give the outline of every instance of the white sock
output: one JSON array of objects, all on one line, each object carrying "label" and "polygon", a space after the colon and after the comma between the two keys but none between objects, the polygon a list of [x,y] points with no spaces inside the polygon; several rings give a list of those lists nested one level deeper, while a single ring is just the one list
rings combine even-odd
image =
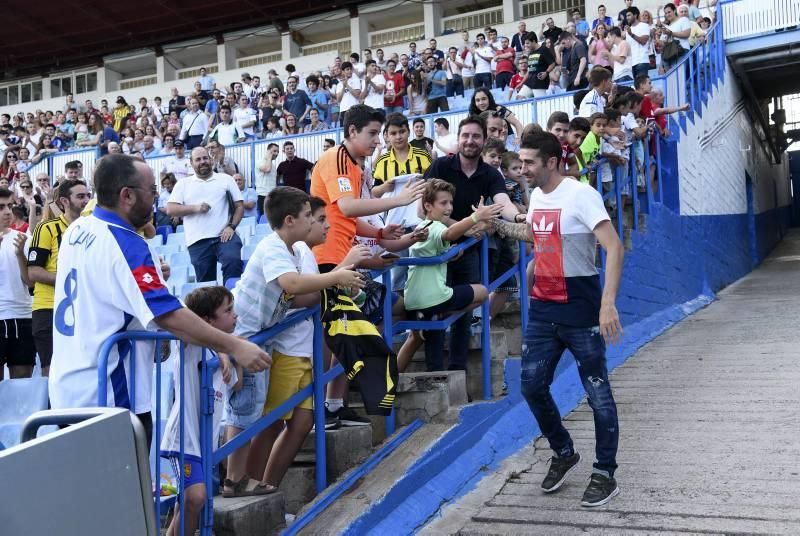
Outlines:
[{"label": "white sock", "polygon": [[342,408],[344,404],[343,403],[343,399],[326,399],[325,405],[330,412],[335,412]]}]

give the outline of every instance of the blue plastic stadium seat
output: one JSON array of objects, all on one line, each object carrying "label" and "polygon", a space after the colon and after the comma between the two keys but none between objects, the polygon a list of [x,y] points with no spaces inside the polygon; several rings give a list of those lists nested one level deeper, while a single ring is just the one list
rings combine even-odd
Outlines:
[{"label": "blue plastic stadium seat", "polygon": [[202,282],[186,283],[182,285],[180,294],[182,298],[187,295],[192,291],[198,288],[213,286],[218,285],[217,281],[205,281],[207,282]]},{"label": "blue plastic stadium seat", "polygon": [[22,425],[27,417],[34,413],[48,408],[48,378],[44,377],[14,379],[0,381],[0,442],[7,448],[18,444]]},{"label": "blue plastic stadium seat", "polygon": [[165,242],[169,234],[172,234],[173,230],[171,226],[169,225],[165,225],[163,226],[159,226],[155,229],[157,234],[162,236],[163,241]]},{"label": "blue plastic stadium seat", "polygon": [[260,223],[256,225],[255,231],[255,235],[266,235],[271,234],[272,230],[269,224],[265,223]]},{"label": "blue plastic stadium seat", "polygon": [[170,266],[187,266],[191,264],[191,259],[188,251],[181,251],[173,253],[169,256],[169,262]]},{"label": "blue plastic stadium seat", "polygon": [[176,233],[170,234],[167,238],[166,245],[177,245],[181,249],[186,249],[185,235],[181,232],[182,233]]},{"label": "blue plastic stadium seat", "polygon": [[262,214],[258,219],[257,223],[260,224],[265,224],[269,223],[267,221],[266,215]]},{"label": "blue plastic stadium seat", "polygon": [[184,231],[184,225],[182,224],[178,225],[177,224],[175,231],[177,233],[183,233]]},{"label": "blue plastic stadium seat", "polygon": [[167,245],[156,246],[154,249],[158,254],[166,259],[168,259],[170,255],[175,254],[173,253],[177,253],[182,249],[176,244],[171,244]]},{"label": "blue plastic stadium seat", "polygon": [[242,260],[249,260],[251,257],[257,245],[255,241],[243,246],[241,250],[241,256]]},{"label": "blue plastic stadium seat", "polygon": [[148,244],[153,247],[159,247],[163,245],[163,236],[156,234],[153,238],[147,239]]},{"label": "blue plastic stadium seat", "polygon": [[225,281],[225,287],[230,290],[232,290],[236,285],[240,279],[241,278],[235,277],[237,278],[229,278],[229,279]]}]

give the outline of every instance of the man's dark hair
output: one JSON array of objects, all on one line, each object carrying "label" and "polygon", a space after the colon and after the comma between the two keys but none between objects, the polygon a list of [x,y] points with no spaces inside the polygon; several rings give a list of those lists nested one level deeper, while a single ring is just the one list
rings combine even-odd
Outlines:
[{"label": "man's dark hair", "polygon": [[232,109],[228,105],[224,105],[219,107],[220,112],[224,110],[228,110],[227,111],[232,113]]},{"label": "man's dark hair", "polygon": [[633,6],[629,7],[631,8],[628,8],[626,13],[630,13],[631,14],[636,18],[638,19],[640,16],[640,11],[637,7]]},{"label": "man's dark hair", "polygon": [[555,135],[548,132],[534,132],[524,136],[521,141],[520,149],[537,150],[541,159],[545,162],[551,158],[555,158],[559,161],[562,155],[561,145]]},{"label": "man's dark hair", "polygon": [[611,79],[612,73],[607,69],[599,66],[595,66],[589,73],[589,81],[592,87],[596,87],[606,81]]},{"label": "man's dark hair", "polygon": [[547,122],[547,131],[551,130],[555,124],[560,123],[564,123],[569,124],[570,122],[568,114],[564,112],[560,111],[556,111],[551,114]]},{"label": "man's dark hair", "polygon": [[604,114],[609,122],[613,121],[615,122],[619,122],[622,114],[617,110],[613,108],[607,108],[604,110]]},{"label": "man's dark hair", "polygon": [[267,216],[268,222],[273,229],[281,229],[287,216],[298,217],[303,209],[306,203],[309,203],[309,196],[303,191],[293,187],[287,186],[278,186],[271,191],[267,196],[264,203],[264,211]]},{"label": "man's dark hair", "polygon": [[353,64],[352,63],[348,61],[343,61],[340,67],[343,71],[344,70],[348,68],[351,69],[353,68]]},{"label": "man's dark hair", "polygon": [[388,131],[388,127],[400,127],[404,128],[408,131],[408,124],[407,117],[401,113],[397,112],[393,112],[386,117],[385,131]]},{"label": "man's dark hair", "polygon": [[368,66],[372,64],[377,64],[377,62],[373,59],[371,59],[365,62],[365,66]]},{"label": "man's dark hair", "polygon": [[529,41],[533,43],[538,43],[537,37],[535,33],[531,32],[530,32],[525,36],[525,41]]},{"label": "man's dark hair", "polygon": [[372,54],[372,50],[368,48],[366,48],[362,50],[366,53],[367,52],[369,52],[371,54]]},{"label": "man's dark hair", "polygon": [[327,203],[322,199],[316,196],[310,196],[309,201],[312,214],[322,208],[326,207]]},{"label": "man's dark hair", "polygon": [[622,36],[620,28],[616,26],[614,26],[609,29],[609,33],[617,37],[621,37]]},{"label": "man's dark hair", "polygon": [[634,88],[638,90],[643,85],[649,80],[649,75],[645,74],[640,74],[635,78],[634,83]]},{"label": "man's dark hair", "polygon": [[569,40],[573,38],[572,34],[566,31],[563,31],[559,36],[557,40],[558,41],[562,41]]},{"label": "man's dark hair", "polygon": [[279,145],[276,143],[272,143],[272,142],[268,144],[267,149],[269,149],[274,146],[279,148]]},{"label": "man's dark hair", "polygon": [[675,12],[677,11],[677,9],[674,3],[668,3],[663,6],[664,11],[665,10],[668,9],[668,8]]},{"label": "man's dark hair", "polygon": [[354,126],[357,133],[360,132],[372,122],[377,122],[382,125],[384,120],[383,113],[369,106],[362,104],[353,106],[346,112],[343,124],[344,135],[346,139],[350,137],[349,130],[350,126]]},{"label": "man's dark hair", "polygon": [[289,72],[295,72],[296,70],[296,66],[295,68],[294,64],[287,64],[285,68],[286,71]]},{"label": "man's dark hair", "polygon": [[230,290],[222,286],[216,286],[202,287],[194,289],[184,299],[186,307],[200,317],[204,319],[212,319],[216,317],[216,311],[229,301],[233,302],[234,297]]},{"label": "man's dark hair", "polygon": [[294,145],[292,141],[287,141],[283,143],[283,147],[290,146],[294,147]]},{"label": "man's dark hair", "polygon": [[98,204],[105,207],[116,207],[120,190],[126,186],[139,186],[134,182],[137,175],[135,164],[138,160],[125,154],[109,154],[100,159],[94,171],[94,182]]},{"label": "man's dark hair", "polygon": [[589,122],[586,118],[578,116],[572,119],[569,124],[569,132],[579,131],[587,133],[591,130],[591,126]]},{"label": "man's dark hair", "polygon": [[626,94],[627,103],[632,106],[640,103],[644,100],[644,96],[635,92],[636,91],[631,91]]},{"label": "man's dark hair", "polygon": [[330,138],[327,138],[323,140],[323,142],[328,143],[335,146],[336,144],[335,140]]},{"label": "man's dark hair", "polygon": [[421,118],[418,117],[413,120],[412,125],[415,125],[419,123],[425,124],[425,120]]},{"label": "man's dark hair", "polygon": [[[66,179],[60,182],[58,186],[54,195],[54,199],[58,199],[62,197],[69,198],[71,194],[72,189],[77,186],[86,186],[86,182],[81,179]],[[122,156],[120,155],[113,155],[116,156]]]},{"label": "man's dark hair", "polygon": [[486,37],[483,33],[479,33],[476,35],[476,39],[481,38],[479,37],[484,37],[482,38],[486,39]]},{"label": "man's dark hair", "polygon": [[449,129],[449,123],[447,119],[442,117],[438,118],[434,121],[434,124],[438,125],[442,125],[444,128]]},{"label": "man's dark hair", "polygon": [[82,163],[78,160],[74,160],[66,163],[64,167],[65,170],[75,169],[79,169],[82,167]]},{"label": "man's dark hair", "polygon": [[312,84],[312,83],[318,86],[320,85],[320,83],[319,78],[315,75],[309,75],[306,79],[306,84]]},{"label": "man's dark hair", "polygon": [[484,139],[487,137],[487,131],[485,122],[478,117],[474,116],[469,116],[459,122],[458,129],[457,131],[459,136],[462,129],[464,127],[471,124],[474,124],[479,126],[483,135]]},{"label": "man's dark hair", "polygon": [[354,60],[357,64],[360,60],[360,57],[358,53],[354,52],[353,51],[349,57]]},{"label": "man's dark hair", "polygon": [[0,198],[5,199],[14,196],[13,192],[7,188],[0,188]]},{"label": "man's dark hair", "polygon": [[599,6],[598,4],[598,11],[601,8],[606,9],[606,6],[604,4],[600,4]]}]

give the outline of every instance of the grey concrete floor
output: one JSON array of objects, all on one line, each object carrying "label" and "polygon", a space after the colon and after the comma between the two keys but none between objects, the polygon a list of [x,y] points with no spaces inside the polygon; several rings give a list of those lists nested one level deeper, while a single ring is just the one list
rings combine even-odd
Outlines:
[{"label": "grey concrete floor", "polygon": [[758,269],[719,294],[718,300],[663,334],[614,371],[611,378],[620,417],[620,442],[617,477],[622,492],[603,508],[583,509],[579,503],[589,477],[594,456],[594,429],[591,410],[585,402],[564,419],[584,460],[559,491],[547,496],[539,489],[551,455],[545,440],[539,438],[478,484],[476,490],[442,511],[442,516],[422,530],[422,534],[601,534],[605,535],[650,534],[800,534],[800,287],[800,231],[793,231]]}]

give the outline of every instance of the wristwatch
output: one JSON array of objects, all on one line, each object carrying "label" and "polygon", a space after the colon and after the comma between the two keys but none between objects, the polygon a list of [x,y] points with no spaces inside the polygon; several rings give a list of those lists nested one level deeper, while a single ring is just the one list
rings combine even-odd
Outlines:
[{"label": "wristwatch", "polygon": [[231,228],[231,229],[235,231],[237,227],[237,225],[229,222],[227,226]]}]

